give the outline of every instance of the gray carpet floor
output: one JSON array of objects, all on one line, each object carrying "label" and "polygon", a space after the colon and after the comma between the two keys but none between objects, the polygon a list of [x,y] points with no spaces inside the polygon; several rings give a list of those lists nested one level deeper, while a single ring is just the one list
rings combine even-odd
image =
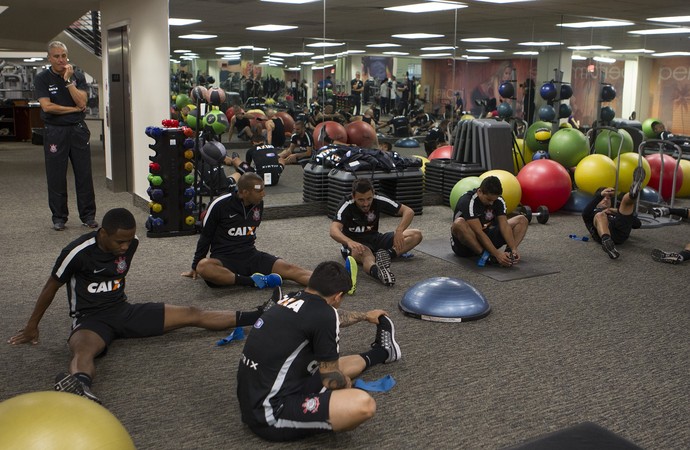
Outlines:
[{"label": "gray carpet floor", "polygon": [[[389,393],[376,393],[377,416],[353,432],[316,437],[280,448],[424,448],[495,449],[517,444],[542,434],[590,420],[647,449],[690,449],[690,312],[688,280],[689,264],[673,266],[653,262],[649,254],[653,247],[677,250],[690,240],[689,224],[633,232],[631,240],[620,246],[621,259],[612,262],[596,243],[570,240],[568,234],[585,234],[580,217],[555,213],[546,225],[532,224],[521,248],[522,260],[551,261],[561,272],[532,278],[500,282],[417,250],[409,260],[392,262],[398,283],[388,289],[360,272],[357,294],[347,298],[341,307],[354,310],[385,308],[395,321],[403,358],[394,364],[377,366],[362,376],[369,381],[391,373],[398,383]],[[216,349],[214,342],[228,334],[185,328],[157,338],[117,341],[98,363],[94,391],[123,423],[140,449],[215,449],[279,447],[259,440],[241,423],[235,393],[235,373],[242,346],[241,342]],[[3,250],[0,256],[1,328],[7,338],[23,327],[62,247],[86,231],[76,220],[74,197],[69,199],[74,216],[63,233],[51,229],[41,148],[26,144],[0,143],[0,176],[4,210],[0,222]],[[109,208],[123,206],[131,208],[139,223],[140,246],[129,274],[127,290],[131,302],[162,301],[211,309],[251,309],[265,301],[269,293],[249,288],[208,289],[204,283],[179,276],[189,267],[196,242],[196,236],[148,239],[143,225],[148,213],[133,206],[131,195],[106,190],[102,146],[93,146],[99,220]],[[62,289],[41,322],[41,344],[36,346],[0,345],[0,401],[23,393],[51,389],[54,374],[66,369],[69,355],[65,340],[69,330],[66,295]],[[492,313],[482,320],[464,323],[432,323],[404,317],[396,307],[406,290],[419,281],[436,276],[459,277],[480,290],[492,305]],[[329,220],[325,215],[305,218],[264,221],[258,232],[258,247],[310,269],[323,260],[339,258],[338,246],[328,237]],[[448,237],[451,211],[446,206],[426,206],[412,224],[423,231],[426,240]],[[342,353],[362,352],[374,340],[374,326],[359,324],[341,331]],[[299,168],[292,167],[281,182],[299,192]],[[268,189],[267,204],[288,200],[288,192],[272,198]],[[381,228],[391,230],[398,220],[385,217]]]}]

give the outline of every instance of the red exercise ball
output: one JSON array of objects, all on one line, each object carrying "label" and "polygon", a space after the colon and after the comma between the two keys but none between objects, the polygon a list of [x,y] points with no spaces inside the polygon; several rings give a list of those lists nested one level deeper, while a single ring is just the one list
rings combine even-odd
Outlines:
[{"label": "red exercise ball", "polygon": [[227,109],[225,113],[228,120],[229,121],[234,117],[235,111],[234,112],[234,107],[231,107]]},{"label": "red exercise ball", "polygon": [[354,121],[345,126],[349,143],[364,148],[375,148],[377,139],[376,132],[373,126],[363,121]]},{"label": "red exercise ball", "polygon": [[322,147],[325,145],[322,140],[319,140],[319,136],[323,127],[326,129],[326,133],[332,140],[342,142],[348,142],[348,136],[344,126],[337,122],[333,121],[327,121],[318,124],[314,130],[313,135],[314,144],[317,149]]},{"label": "red exercise ball", "polygon": [[453,149],[451,145],[447,145],[436,148],[428,157],[429,160],[438,159],[451,159],[452,157]]},{"label": "red exercise ball", "polygon": [[517,178],[522,190],[521,204],[529,206],[532,210],[536,211],[539,206],[544,205],[552,212],[559,210],[566,204],[571,194],[572,186],[570,175],[566,169],[560,164],[555,161],[547,159],[542,159],[529,162],[518,173]]},{"label": "red exercise ball", "polygon": [[294,130],[294,119],[288,113],[283,111],[276,112],[276,116],[281,118],[283,122],[284,126],[284,129],[286,134],[288,133],[292,134]]},{"label": "red exercise ball", "polygon": [[[678,192],[683,184],[683,173],[680,166],[676,169],[677,160],[669,155],[664,155],[663,160],[663,180],[661,188],[661,196],[665,199],[670,199],[672,192],[674,170],[676,170],[676,181],[675,191]],[[662,165],[661,160],[661,155],[658,153],[645,156],[651,167],[651,177],[647,186],[652,188],[658,190]]]}]

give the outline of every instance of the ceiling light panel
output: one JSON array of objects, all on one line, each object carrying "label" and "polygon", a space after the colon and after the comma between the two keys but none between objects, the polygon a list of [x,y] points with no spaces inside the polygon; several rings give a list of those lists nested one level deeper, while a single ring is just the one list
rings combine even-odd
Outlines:
[{"label": "ceiling light panel", "polygon": [[468,6],[464,4],[455,2],[426,2],[414,4],[397,6],[384,8],[384,10],[397,12],[414,13],[422,13],[435,12],[460,9]]},{"label": "ceiling light panel", "polygon": [[269,24],[261,25],[249,27],[245,29],[252,31],[263,31],[272,32],[290,30],[298,28],[297,26],[281,25]]}]

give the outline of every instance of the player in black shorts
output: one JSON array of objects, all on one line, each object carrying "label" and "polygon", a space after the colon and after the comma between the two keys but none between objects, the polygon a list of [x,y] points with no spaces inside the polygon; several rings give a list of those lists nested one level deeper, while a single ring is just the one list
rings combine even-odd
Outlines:
[{"label": "player in black shorts", "polygon": [[405,137],[410,136],[410,130],[409,121],[407,116],[403,115],[397,110],[396,110],[393,117],[385,123],[378,125],[376,128],[377,131],[381,129],[386,127],[390,127],[392,129],[389,133],[396,137]]},{"label": "player in black shorts", "polygon": [[296,121],[294,127],[294,132],[291,137],[289,148],[279,154],[281,164],[295,164],[307,160],[311,157],[313,150],[313,140],[311,135],[307,131],[304,123],[300,121]]},{"label": "player in black shorts", "polygon": [[646,173],[642,167],[637,167],[633,173],[633,182],[628,193],[625,194],[617,208],[612,208],[612,199],[615,194],[614,188],[600,188],[587,206],[583,209],[582,216],[586,226],[593,239],[601,244],[602,248],[611,259],[616,259],[621,255],[614,245],[621,244],[627,240],[633,228],[641,228],[641,223],[635,214],[635,200],[639,194]]},{"label": "player in black shorts", "polygon": [[275,110],[270,109],[266,111],[267,120],[264,121],[266,132],[266,142],[271,145],[279,149],[283,148],[286,140],[285,131],[285,127],[282,119],[278,116],[276,114]]},{"label": "player in black shorts", "polygon": [[251,135],[250,118],[254,118],[246,114],[242,108],[238,106],[233,107],[234,114],[230,121],[229,128],[229,139],[232,139],[232,137],[236,130],[238,137],[244,139],[249,139]]},{"label": "player in black shorts", "polygon": [[181,274],[194,279],[201,277],[211,287],[234,285],[253,286],[260,288],[274,287],[282,284],[282,279],[291,280],[303,285],[308,283],[311,272],[270,254],[257,250],[255,246],[256,234],[262,218],[265,187],[263,179],[255,173],[249,172],[241,176],[237,184],[237,192],[225,194],[213,200],[207,210],[190,271]]},{"label": "player in black shorts", "polygon": [[[518,247],[526,234],[528,226],[528,220],[522,215],[514,216],[507,220],[505,200],[501,197],[503,190],[500,180],[494,176],[489,176],[482,180],[479,188],[469,191],[460,197],[456,205],[451,228],[451,246],[455,254],[462,257],[481,255],[485,250],[491,254],[491,261],[506,267],[510,267],[519,261]],[[501,251],[502,245],[506,245],[505,249]]]},{"label": "player in black shorts", "polygon": [[265,185],[270,186],[277,185],[284,168],[284,166],[280,161],[278,150],[272,145],[266,143],[264,138],[260,131],[255,131],[252,136],[252,146],[246,151],[246,163],[254,165],[254,171],[263,178]]},{"label": "player in black shorts", "polygon": [[[405,205],[396,202],[382,195],[376,194],[372,182],[368,179],[356,179],[353,183],[351,197],[344,200],[338,208],[334,219],[330,227],[330,236],[341,245],[344,258],[351,256],[358,263],[362,264],[364,271],[388,286],[395,284],[395,276],[389,271],[391,258],[407,253],[422,241],[422,232],[417,229],[408,229],[414,217],[414,211]],[[395,231],[383,234],[378,231],[380,213],[403,217]]]},{"label": "player in black shorts", "polygon": [[[246,341],[238,366],[237,379],[237,392],[242,420],[256,434],[264,439],[274,441],[288,441],[326,432],[351,430],[372,417],[376,409],[376,402],[366,391],[352,388],[352,379],[373,365],[393,362],[401,358],[400,348],[395,339],[394,325],[384,311],[350,312],[338,309],[351,284],[350,276],[344,267],[337,262],[327,261],[317,266],[305,290],[285,296],[274,306],[269,307],[256,322]],[[339,328],[366,321],[377,325],[375,340],[368,351],[357,355],[339,356]]]},{"label": "player in black shorts", "polygon": [[135,220],[131,212],[123,208],[116,208],[107,212],[103,218],[101,228],[77,238],[63,249],[55,264],[50,277],[43,288],[25,328],[9,339],[8,344],[39,343],[39,333],[38,324],[61,286],[66,285],[72,328],[68,343],[72,356],[69,366],[69,372],[57,374],[55,389],[77,394],[101,403],[91,391],[92,380],[95,374],[95,358],[106,353],[108,347],[115,339],[156,336],[177,328],[192,326],[212,330],[224,330],[237,326],[252,325],[260,316],[263,311],[242,312],[220,311],[204,311],[194,307],[154,303],[130,304],[125,293],[125,280],[138,244]]}]

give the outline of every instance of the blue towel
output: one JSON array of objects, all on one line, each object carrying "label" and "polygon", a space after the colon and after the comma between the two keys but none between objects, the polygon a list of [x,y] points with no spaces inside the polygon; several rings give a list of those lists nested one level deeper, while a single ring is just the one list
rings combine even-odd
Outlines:
[{"label": "blue towel", "polygon": [[371,392],[387,392],[395,386],[396,382],[391,375],[387,375],[377,380],[367,382],[359,378],[354,381],[353,387],[356,388]]},{"label": "blue towel", "polygon": [[234,340],[241,340],[245,338],[243,328],[239,327],[233,330],[228,336],[216,342],[216,346],[222,346],[227,344]]}]

